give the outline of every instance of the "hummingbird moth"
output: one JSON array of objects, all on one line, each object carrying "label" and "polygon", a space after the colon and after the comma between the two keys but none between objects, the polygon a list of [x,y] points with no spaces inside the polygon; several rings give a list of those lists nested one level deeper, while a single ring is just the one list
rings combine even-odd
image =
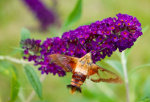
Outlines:
[{"label": "hummingbird moth", "polygon": [[[77,91],[81,92],[81,88],[80,87],[84,82],[87,79],[85,78],[90,78],[91,81],[96,82],[100,82],[117,83],[121,83],[120,77],[114,73],[99,66],[93,63],[91,58],[91,54],[90,52],[88,53],[84,56],[80,58],[69,56],[61,54],[53,54],[49,55],[49,57],[51,61],[52,62],[56,64],[61,67],[62,67],[62,69],[66,72],[71,72],[73,73],[71,81],[71,84],[69,85],[66,86],[71,89],[71,91],[72,95],[75,91]],[[95,74],[97,78],[95,79],[91,76],[94,76]]]}]

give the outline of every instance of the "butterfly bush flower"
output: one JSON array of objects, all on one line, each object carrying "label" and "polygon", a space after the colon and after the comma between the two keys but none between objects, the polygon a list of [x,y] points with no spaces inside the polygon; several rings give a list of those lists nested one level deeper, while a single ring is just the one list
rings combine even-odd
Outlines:
[{"label": "butterfly bush flower", "polygon": [[37,56],[40,50],[40,44],[41,40],[27,39],[23,41],[21,41],[21,45],[23,45],[23,47],[21,48],[25,49],[24,52],[25,55],[28,55],[23,57],[25,58],[23,59],[28,59],[28,61],[30,61],[34,60],[36,62],[35,58],[36,60],[37,58]]},{"label": "butterfly bush flower", "polygon": [[[126,49],[131,47],[137,39],[138,37],[142,35],[142,31],[140,22],[136,19],[138,18],[125,14],[117,14],[117,17],[111,18],[111,17],[104,19],[101,21],[97,21],[89,25],[85,25],[81,26],[74,30],[71,30],[67,32],[64,32],[61,37],[58,37],[48,38],[42,43],[41,44],[39,40],[33,40],[32,38],[31,42],[28,38],[25,42],[30,42],[24,44],[25,47],[23,47],[25,52],[24,53],[26,57],[29,61],[33,60],[35,63],[35,65],[40,65],[39,71],[40,69],[42,73],[46,73],[46,74],[50,73],[57,74],[60,76],[64,76],[66,74],[65,73],[60,66],[55,65],[54,63],[50,63],[50,58],[49,60],[48,55],[52,54],[57,53],[63,54],[76,57],[81,57],[90,52],[91,52],[92,56],[92,59],[94,63],[103,59],[107,56],[111,56],[113,52],[117,50],[118,48],[120,52],[121,52]],[[34,54],[33,55],[29,54],[29,50],[34,52]],[[37,50],[34,49],[39,49],[39,54],[37,54]]]},{"label": "butterfly bush flower", "polygon": [[41,0],[23,0],[28,6],[31,10],[36,16],[39,21],[40,21],[42,30],[46,30],[48,27],[56,21],[56,17],[54,12],[50,9],[45,6],[42,2]]}]

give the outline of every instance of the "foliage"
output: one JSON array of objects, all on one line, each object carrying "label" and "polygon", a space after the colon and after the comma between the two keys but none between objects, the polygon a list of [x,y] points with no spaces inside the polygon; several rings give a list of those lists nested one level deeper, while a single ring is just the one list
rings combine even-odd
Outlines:
[{"label": "foliage", "polygon": [[74,22],[76,22],[80,19],[82,12],[82,0],[78,0],[75,7],[68,17],[64,24],[63,28],[64,30],[70,26],[74,24],[76,23]]},{"label": "foliage", "polygon": [[35,91],[38,95],[41,99],[42,97],[42,88],[41,83],[38,76],[32,67],[28,65],[26,65],[25,67],[24,65],[25,72],[28,79]]},{"label": "foliage", "polygon": [[[0,28],[1,28],[0,35],[0,53],[0,102],[8,102],[6,101],[15,102],[21,102],[29,100],[33,102],[58,102],[62,101],[67,102],[74,102],[78,101],[87,102],[126,102],[126,90],[125,86],[126,82],[123,67],[123,65],[127,72],[127,81],[128,79],[129,92],[127,92],[130,97],[130,102],[150,102],[150,85],[149,68],[150,64],[149,47],[149,17],[150,17],[148,9],[149,8],[146,4],[150,3],[149,1],[144,1],[128,0],[124,2],[118,0],[116,1],[108,1],[104,0],[100,1],[96,0],[83,2],[82,0],[77,0],[72,4],[67,4],[71,1],[58,1],[59,9],[62,19],[66,19],[61,15],[66,15],[68,12],[67,7],[73,7],[73,9],[68,16],[64,23],[61,30],[65,31],[73,27],[74,25],[85,24],[90,21],[94,21],[94,19],[100,19],[106,17],[104,16],[113,15],[119,12],[127,13],[132,14],[138,18],[142,23],[142,32],[145,34],[139,39],[138,39],[134,46],[128,49],[122,54],[117,52],[111,57],[96,63],[110,70],[112,69],[121,76],[123,83],[119,84],[93,83],[90,81],[88,79],[82,87],[83,91],[82,96],[78,93],[74,95],[70,95],[65,85],[70,83],[71,79],[71,74],[67,74],[67,76],[63,78],[60,78],[56,76],[48,75],[45,82],[41,82],[39,77],[42,77],[37,73],[38,71],[36,67],[32,67],[33,63],[29,63],[29,62],[22,59],[20,54],[22,45],[19,45],[19,40],[24,40],[30,38],[30,37],[44,39],[48,36],[51,37],[54,32],[52,32],[48,35],[40,35],[35,31],[29,27],[30,30],[23,28],[21,31],[20,39],[18,39],[19,34],[18,32],[23,24],[23,27],[31,21],[31,25],[36,25],[32,19],[30,19],[30,14],[25,10],[23,8],[18,1],[9,1],[9,5],[7,6],[8,0],[3,0],[0,4],[0,20],[1,21]],[[62,11],[61,9],[61,3],[66,5]],[[51,3],[47,2],[45,3],[48,5]],[[37,95],[32,94],[34,91]],[[80,19],[82,15],[84,19]],[[125,61],[124,66],[123,64],[123,60]],[[58,27],[54,29],[59,30]],[[27,17],[27,20],[23,19]],[[87,6],[82,6],[83,4]],[[135,5],[128,5],[133,4]]]}]

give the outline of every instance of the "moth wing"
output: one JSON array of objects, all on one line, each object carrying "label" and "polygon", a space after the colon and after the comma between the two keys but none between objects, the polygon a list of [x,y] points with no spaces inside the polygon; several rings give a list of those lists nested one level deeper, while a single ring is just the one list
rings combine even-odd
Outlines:
[{"label": "moth wing", "polygon": [[65,55],[59,54],[53,54],[49,55],[49,57],[50,61],[63,68],[64,71],[68,72],[72,72],[72,71],[76,66],[78,59],[78,58]]},{"label": "moth wing", "polygon": [[92,64],[90,69],[88,75],[91,79],[91,81],[96,82],[101,82],[116,83],[122,83],[122,82],[119,76],[116,74],[110,71],[99,66],[95,64]]}]

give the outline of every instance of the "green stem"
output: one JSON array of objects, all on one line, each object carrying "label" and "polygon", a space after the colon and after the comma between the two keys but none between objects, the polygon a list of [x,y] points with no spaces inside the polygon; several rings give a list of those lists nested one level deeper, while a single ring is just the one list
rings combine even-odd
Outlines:
[{"label": "green stem", "polygon": [[25,102],[25,99],[22,88],[21,87],[18,95],[21,101],[21,102]]},{"label": "green stem", "polygon": [[32,64],[32,62],[28,62],[22,59],[18,59],[13,57],[7,56],[0,56],[0,60],[6,60],[19,64]]},{"label": "green stem", "polygon": [[128,76],[127,72],[127,68],[126,64],[127,66],[127,61],[125,56],[125,52],[122,52],[121,55],[121,61],[123,69],[124,74],[124,78],[126,90],[126,94],[127,102],[130,102],[129,87]]}]

